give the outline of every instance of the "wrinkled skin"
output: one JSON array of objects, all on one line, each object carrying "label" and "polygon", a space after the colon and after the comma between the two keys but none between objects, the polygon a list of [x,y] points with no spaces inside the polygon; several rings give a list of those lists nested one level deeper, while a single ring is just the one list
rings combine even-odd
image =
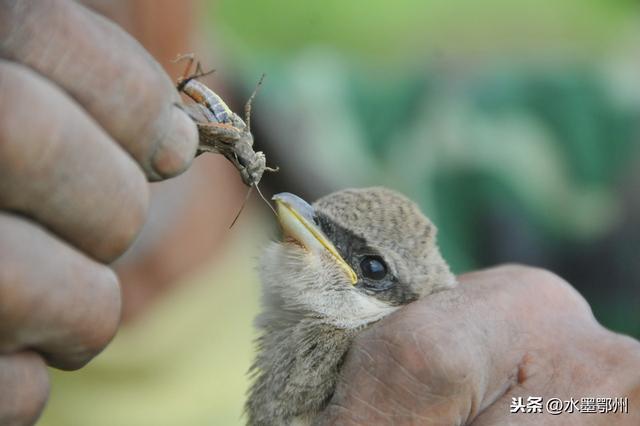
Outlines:
[{"label": "wrinkled skin", "polygon": [[174,104],[180,101],[171,79],[141,46],[116,25],[72,1],[0,0],[0,425],[34,424],[48,396],[47,364],[62,369],[79,369],[104,348],[117,330],[121,305],[119,280],[108,265],[129,247],[145,220],[149,192],[147,179],[159,180],[179,174],[189,166],[196,151],[197,131],[193,122]]},{"label": "wrinkled skin", "polygon": [[[586,301],[565,281],[546,271],[520,266],[506,266],[460,276],[460,286],[418,301],[384,319],[358,336],[348,355],[342,371],[343,375],[329,406],[316,424],[357,425],[370,424],[419,425],[454,425],[458,424],[485,425],[529,424],[570,425],[640,425],[640,343],[630,338],[610,332],[597,323]],[[545,398],[629,397],[629,413],[614,415],[592,414],[509,414],[511,397],[541,396]]]}]

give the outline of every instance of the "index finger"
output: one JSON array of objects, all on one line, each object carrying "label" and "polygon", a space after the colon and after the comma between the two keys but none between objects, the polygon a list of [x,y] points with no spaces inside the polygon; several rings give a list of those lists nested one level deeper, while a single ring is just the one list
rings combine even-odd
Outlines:
[{"label": "index finger", "polygon": [[172,82],[159,65],[136,41],[115,24],[74,2],[62,0],[40,1],[0,2],[0,55],[31,67],[60,86],[80,103],[99,124],[134,157],[152,180],[170,177],[185,170],[195,155],[198,140],[196,126],[185,113],[174,105],[181,102]]}]

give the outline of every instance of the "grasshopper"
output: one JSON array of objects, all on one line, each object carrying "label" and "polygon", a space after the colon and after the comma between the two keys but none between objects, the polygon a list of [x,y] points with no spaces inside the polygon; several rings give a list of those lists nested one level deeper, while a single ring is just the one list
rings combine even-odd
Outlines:
[{"label": "grasshopper", "polygon": [[197,79],[212,73],[214,71],[203,72],[198,62],[194,74],[190,73],[196,58],[192,53],[178,56],[173,62],[187,60],[187,64],[183,74],[177,81],[176,88],[194,101],[193,104],[183,107],[186,111],[197,124],[199,135],[199,142],[198,153],[209,152],[222,154],[234,165],[239,172],[244,183],[250,187],[256,187],[265,171],[276,172],[277,168],[266,167],[266,158],[263,152],[253,150],[253,137],[250,126],[252,103],[262,83],[264,74],[260,79],[255,89],[245,105],[245,116],[244,120],[228,107],[221,97]]},{"label": "grasshopper", "polygon": [[265,171],[277,172],[278,168],[267,167],[265,154],[261,151],[255,152],[253,148],[253,137],[250,126],[252,103],[264,79],[264,73],[245,105],[245,116],[244,120],[230,109],[218,94],[196,79],[212,73],[214,70],[203,72],[199,62],[196,63],[195,73],[191,73],[195,60],[194,53],[177,56],[174,62],[187,60],[187,65],[181,77],[177,80],[176,85],[177,90],[192,99],[195,103],[181,107],[187,112],[197,125],[199,136],[198,155],[204,152],[218,153],[226,157],[236,168],[239,172],[243,182],[250,188],[240,209],[231,226],[236,222],[246,202],[254,188],[275,214],[275,210],[262,194],[258,185]]}]

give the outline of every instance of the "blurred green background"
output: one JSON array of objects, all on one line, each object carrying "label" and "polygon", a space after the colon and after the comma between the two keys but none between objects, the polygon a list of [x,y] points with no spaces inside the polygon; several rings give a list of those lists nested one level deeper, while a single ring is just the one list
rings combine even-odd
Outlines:
[{"label": "blurred green background", "polygon": [[[282,167],[279,174],[264,175],[263,192],[290,191],[310,200],[337,189],[353,186],[382,185],[398,189],[417,201],[440,229],[438,242],[456,274],[504,262],[519,262],[548,268],[565,278],[587,298],[599,320],[610,329],[640,337],[640,66],[640,7],[635,0],[436,0],[360,1],[224,0],[206,2],[199,19],[219,77],[229,91],[229,104],[238,112],[263,72],[268,75],[254,105],[252,122],[257,148],[266,152],[270,164]],[[271,230],[271,218],[254,213],[240,222],[235,240],[216,264],[184,279],[189,282],[139,322],[123,329],[105,353],[79,374],[54,373],[54,393],[43,426],[78,425],[112,425],[239,424],[248,381],[245,374],[253,357],[251,320],[258,310],[259,285],[254,271],[256,250]]]},{"label": "blurred green background", "polygon": [[637,72],[640,67],[639,7],[636,1],[586,0],[492,0],[481,2],[466,0],[337,1],[309,2],[269,1],[222,1],[210,5],[208,19],[211,38],[228,62],[228,72],[243,76],[244,93],[249,92],[262,71],[269,75],[255,107],[258,143],[284,171],[265,180],[273,191],[291,190],[311,198],[346,186],[385,185],[399,189],[417,200],[440,228],[439,238],[444,254],[457,273],[501,262],[523,262],[553,269],[577,287],[588,299],[600,321],[614,329],[640,337],[640,171],[640,86]]}]

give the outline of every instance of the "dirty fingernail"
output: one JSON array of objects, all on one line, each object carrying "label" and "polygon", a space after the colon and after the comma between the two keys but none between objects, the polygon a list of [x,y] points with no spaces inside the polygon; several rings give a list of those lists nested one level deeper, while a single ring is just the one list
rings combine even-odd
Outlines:
[{"label": "dirty fingernail", "polygon": [[198,142],[198,134],[196,125],[193,121],[186,113],[176,106],[173,106],[170,116],[169,132],[166,135],[159,143],[151,160],[152,167],[157,174],[159,179],[172,177],[181,173],[188,168],[196,153]]}]

